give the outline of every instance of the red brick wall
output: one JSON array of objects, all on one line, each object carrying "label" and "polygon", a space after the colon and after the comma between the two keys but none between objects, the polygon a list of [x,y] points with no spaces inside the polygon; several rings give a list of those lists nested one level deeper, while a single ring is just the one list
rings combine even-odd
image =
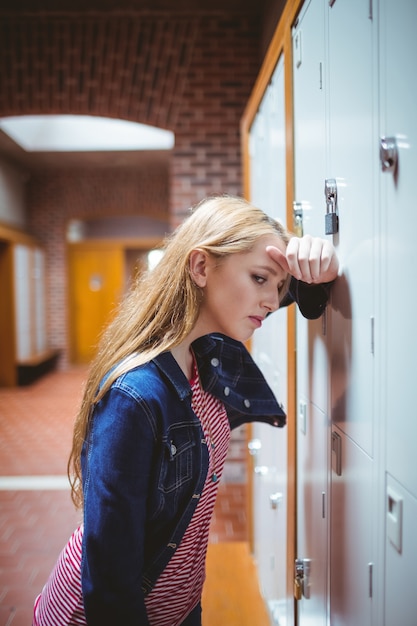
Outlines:
[{"label": "red brick wall", "polygon": [[213,18],[199,23],[189,70],[187,84],[183,94],[183,103],[178,112],[178,120],[175,128],[176,146],[172,167],[171,207],[174,213],[181,215],[184,208],[193,204],[205,195],[224,192],[242,194],[240,151],[240,119],[252,88],[259,65],[256,31],[252,30],[249,20],[217,20]]},{"label": "red brick wall", "polygon": [[255,20],[247,16],[211,15],[207,16],[145,15],[88,15],[82,16],[14,15],[0,19],[0,116],[23,114],[67,113],[109,116],[155,125],[174,131],[176,138],[176,147],[173,154],[170,208],[175,215],[207,194],[226,191],[238,194],[241,190],[239,138],[239,121],[259,69],[259,28]]},{"label": "red brick wall", "polygon": [[110,116],[158,126],[174,131],[176,140],[168,173],[163,169],[150,173],[145,169],[121,173],[118,169],[104,171],[46,171],[33,173],[28,186],[30,229],[45,245],[47,250],[49,327],[51,346],[66,347],[67,339],[65,237],[66,225],[70,219],[102,214],[127,215],[144,212],[170,216],[171,223],[176,226],[190,206],[209,194],[226,192],[234,194],[242,193],[239,126],[241,117],[260,66],[259,50],[260,30],[256,20],[248,16],[213,14],[205,16],[181,15],[118,15],[94,14],[58,16],[43,14],[0,16],[0,115],[65,113]]},{"label": "red brick wall", "polygon": [[166,167],[156,166],[133,170],[114,170],[60,171],[39,173],[32,176],[29,183],[30,209],[30,230],[45,247],[47,262],[47,288],[48,336],[51,346],[64,349],[62,363],[67,361],[67,340],[68,336],[66,234],[69,221],[73,219],[87,220],[100,217],[145,215],[156,218],[164,218],[164,213],[161,209],[167,207],[169,195],[169,181]]}]

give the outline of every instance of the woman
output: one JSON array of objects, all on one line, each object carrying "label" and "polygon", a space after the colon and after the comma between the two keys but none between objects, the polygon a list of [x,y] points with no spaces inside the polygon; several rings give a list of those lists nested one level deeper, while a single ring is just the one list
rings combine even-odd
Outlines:
[{"label": "woman", "polygon": [[286,416],[242,343],[248,340],[269,314],[295,299],[306,317],[319,317],[328,299],[328,284],[337,276],[338,262],[330,242],[311,238],[290,238],[282,226],[241,198],[225,196],[204,200],[167,241],[164,254],[156,268],[141,278],[124,303],[102,339],[98,356],[93,364],[75,430],[69,467],[75,504],[83,506],[84,522],[71,538],[35,605],[34,625],[145,626],[201,625],[201,599],[210,521],[232,427],[256,420],[283,427]]}]

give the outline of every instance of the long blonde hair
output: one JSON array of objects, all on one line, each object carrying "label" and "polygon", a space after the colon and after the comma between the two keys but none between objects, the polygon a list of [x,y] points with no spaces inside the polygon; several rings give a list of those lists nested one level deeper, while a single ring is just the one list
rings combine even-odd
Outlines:
[{"label": "long blonde hair", "polygon": [[[248,252],[260,237],[270,234],[278,234],[286,244],[290,237],[282,225],[242,198],[224,195],[208,198],[197,205],[188,217],[165,242],[163,256],[155,268],[149,272],[144,272],[120,306],[116,315],[101,338],[97,355],[91,366],[80,410],[75,423],[72,449],[68,465],[68,473],[72,489],[72,498],[77,507],[81,506],[83,501],[81,477],[81,450],[87,434],[92,407],[106,392],[114,380],[123,373],[150,360],[159,354],[169,350],[182,342],[193,328],[198,317],[201,299],[201,290],[192,280],[189,269],[189,258],[192,251],[198,248],[219,259],[234,253]],[[102,378],[112,370],[103,386],[99,389]]]}]

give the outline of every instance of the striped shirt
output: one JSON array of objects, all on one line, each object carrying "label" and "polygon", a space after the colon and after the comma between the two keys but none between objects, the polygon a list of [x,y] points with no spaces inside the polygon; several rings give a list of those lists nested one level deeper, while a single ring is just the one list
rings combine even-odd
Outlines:
[{"label": "striped shirt", "polygon": [[81,585],[81,562],[83,529],[82,524],[72,535],[67,544],[62,551],[54,568],[45,586],[35,602],[34,611],[33,626],[75,626],[87,624],[84,612]]},{"label": "striped shirt", "polygon": [[[145,599],[146,606],[151,626],[179,626],[200,600],[205,576],[205,560],[209,535],[209,527],[230,438],[230,428],[225,408],[221,402],[202,389],[196,369],[191,384],[193,393],[191,406],[201,422],[204,435],[203,444],[208,446],[209,456],[209,468],[206,480],[199,502],[189,525],[174,555],[156,582],[154,587]],[[33,626],[87,626],[83,604],[81,580],[81,566],[83,527],[82,524],[73,534],[59,556],[57,563],[41,593],[36,599],[34,609]]]},{"label": "striped shirt", "polygon": [[145,599],[149,620],[152,626],[179,626],[200,600],[205,576],[205,561],[209,535],[209,527],[230,438],[230,427],[225,408],[221,402],[202,389],[196,370],[195,376],[191,382],[192,392],[192,407],[202,425],[204,436],[204,445],[208,445],[209,455],[209,469],[204,487],[199,502],[189,525],[176,551],[150,593]]}]

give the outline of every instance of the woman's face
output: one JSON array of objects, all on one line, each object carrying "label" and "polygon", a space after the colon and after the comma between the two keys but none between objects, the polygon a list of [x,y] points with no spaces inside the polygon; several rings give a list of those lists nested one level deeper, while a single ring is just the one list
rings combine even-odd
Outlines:
[{"label": "woman's face", "polygon": [[275,246],[285,253],[286,245],[278,235],[268,235],[260,238],[250,252],[233,254],[220,261],[209,257],[206,262],[205,284],[203,288],[204,295],[197,324],[199,332],[203,334],[219,332],[239,341],[247,341],[256,329],[260,327],[267,314],[279,308],[279,288],[284,284],[287,274],[279,264],[273,261],[266,251],[266,246]]}]

